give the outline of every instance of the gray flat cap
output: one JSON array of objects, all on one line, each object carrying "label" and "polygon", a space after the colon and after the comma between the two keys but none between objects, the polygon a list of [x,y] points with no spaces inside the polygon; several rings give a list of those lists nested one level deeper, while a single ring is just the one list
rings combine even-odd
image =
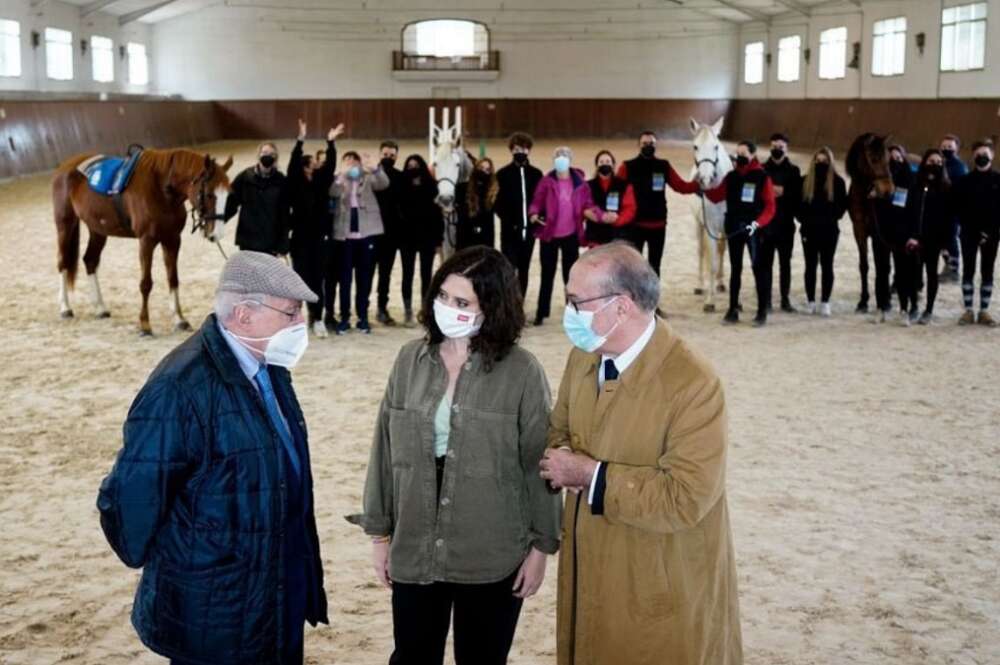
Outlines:
[{"label": "gray flat cap", "polygon": [[292,269],[282,260],[269,254],[251,251],[239,251],[229,258],[222,271],[217,292],[225,291],[241,294],[262,294],[275,297],[314,303],[318,301],[318,297]]}]

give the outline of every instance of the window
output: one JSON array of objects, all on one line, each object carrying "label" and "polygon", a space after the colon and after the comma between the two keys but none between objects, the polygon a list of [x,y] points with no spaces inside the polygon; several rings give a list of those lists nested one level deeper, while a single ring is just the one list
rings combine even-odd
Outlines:
[{"label": "window", "polygon": [[846,73],[846,62],[847,30],[846,26],[821,31],[820,36],[819,78],[828,80],[845,78]]},{"label": "window", "polygon": [[744,80],[746,84],[755,85],[763,82],[764,57],[764,42],[753,42],[745,45]]},{"label": "window", "polygon": [[905,69],[907,19],[903,17],[898,17],[875,22],[873,30],[873,46],[872,75],[877,76],[890,76],[903,74]]},{"label": "window", "polygon": [[129,83],[133,85],[147,85],[149,81],[148,68],[148,62],[145,45],[139,43],[129,42],[127,46],[129,79]]},{"label": "window", "polygon": [[944,9],[942,15],[942,26],[941,71],[965,71],[985,68],[985,46],[987,3],[981,2]]},{"label": "window", "polygon": [[110,38],[95,35],[91,37],[91,50],[92,72],[93,80],[99,82],[112,82],[114,79],[114,65],[113,44]]},{"label": "window", "polygon": [[796,35],[783,38],[779,40],[778,47],[778,80],[782,82],[790,82],[799,80],[800,74],[800,69],[801,37]]},{"label": "window", "polygon": [[46,27],[45,32],[46,56],[46,69],[48,78],[55,80],[73,80],[73,58],[72,35],[70,31]]},{"label": "window", "polygon": [[432,20],[416,23],[416,56],[453,57],[472,56],[476,54],[475,41],[475,23],[470,21],[452,20]]},{"label": "window", "polygon": [[20,33],[20,25],[17,21],[0,19],[0,76],[11,77],[17,77],[21,75],[21,56]]}]

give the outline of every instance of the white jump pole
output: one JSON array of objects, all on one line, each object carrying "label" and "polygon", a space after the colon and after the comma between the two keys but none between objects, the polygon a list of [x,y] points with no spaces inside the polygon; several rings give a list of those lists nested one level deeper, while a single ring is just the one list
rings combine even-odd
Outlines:
[{"label": "white jump pole", "polygon": [[433,164],[434,156],[435,119],[435,107],[431,106],[429,108],[429,122],[428,145],[428,158],[427,160],[429,164]]},{"label": "white jump pole", "polygon": [[463,143],[462,138],[463,138],[462,131],[462,107],[460,106],[455,107],[456,131],[456,143],[460,145]]}]

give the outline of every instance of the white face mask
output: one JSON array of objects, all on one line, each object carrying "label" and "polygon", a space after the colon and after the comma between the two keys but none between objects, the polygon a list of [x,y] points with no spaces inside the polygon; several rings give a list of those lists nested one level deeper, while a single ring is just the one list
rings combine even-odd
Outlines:
[{"label": "white face mask", "polygon": [[478,333],[482,325],[482,316],[477,314],[453,308],[435,300],[433,304],[435,320],[438,327],[445,336],[452,339],[470,337]]},{"label": "white face mask", "polygon": [[[305,323],[300,323],[280,330],[271,337],[257,338],[244,337],[233,334],[239,341],[261,341],[268,340],[264,353],[264,363],[291,369],[297,364],[304,354],[308,345],[308,331]],[[248,348],[253,348],[248,345],[243,344]]]}]

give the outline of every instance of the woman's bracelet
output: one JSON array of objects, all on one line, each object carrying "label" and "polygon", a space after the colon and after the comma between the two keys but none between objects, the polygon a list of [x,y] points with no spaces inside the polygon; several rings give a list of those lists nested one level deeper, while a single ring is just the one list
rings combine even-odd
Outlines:
[{"label": "woman's bracelet", "polygon": [[391,537],[387,535],[385,536],[372,537],[372,544],[378,544],[387,543],[391,541]]}]

